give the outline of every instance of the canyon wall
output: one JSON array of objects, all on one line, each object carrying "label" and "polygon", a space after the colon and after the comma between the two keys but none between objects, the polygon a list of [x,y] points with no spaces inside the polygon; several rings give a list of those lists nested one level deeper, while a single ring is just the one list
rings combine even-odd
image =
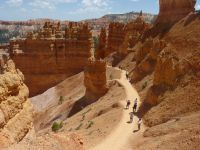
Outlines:
[{"label": "canyon wall", "polygon": [[32,127],[32,106],[29,100],[28,101],[29,92],[27,87],[24,83],[24,77],[22,73],[17,69],[16,70],[15,65],[12,60],[7,60],[5,64],[1,70],[0,79],[0,149],[1,149],[10,145],[11,144],[21,141],[26,135]]},{"label": "canyon wall", "polygon": [[105,55],[107,56],[112,53],[114,52],[118,52],[119,51],[119,47],[120,47],[124,40],[125,34],[125,24],[119,23],[110,23],[109,26],[108,33],[107,46],[106,53]]},{"label": "canyon wall", "polygon": [[86,24],[73,23],[69,23],[69,25],[66,29],[64,34],[60,28],[60,24],[51,24],[50,22],[46,22],[43,28],[37,33],[29,33],[26,39],[20,39],[14,40],[10,42],[10,54],[16,65],[25,75],[25,82],[29,88],[30,92],[30,96],[34,96],[43,92],[49,88],[57,84],[65,79],[71,75],[73,75],[83,71],[89,57],[90,57],[91,41],[91,35],[90,30]]},{"label": "canyon wall", "polygon": [[106,62],[101,60],[95,60],[95,58],[92,58],[88,59],[88,62],[84,72],[85,77],[84,78],[84,84],[86,88],[86,92],[85,96],[87,100],[89,103],[94,102],[104,95],[105,95],[108,90],[107,84],[106,71]]},{"label": "canyon wall", "polygon": [[133,21],[126,24],[118,23],[112,23],[109,25],[107,42],[106,51],[105,55],[107,56],[112,53],[115,52],[116,52],[122,55],[126,55],[128,53],[128,49],[133,48],[136,44],[141,38],[142,34],[148,29],[151,27],[150,26],[148,23],[145,23],[142,12],[141,12],[139,16]]}]

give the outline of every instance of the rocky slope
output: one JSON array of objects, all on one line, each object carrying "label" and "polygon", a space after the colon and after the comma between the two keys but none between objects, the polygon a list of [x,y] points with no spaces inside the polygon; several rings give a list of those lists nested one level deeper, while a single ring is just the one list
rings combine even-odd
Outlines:
[{"label": "rocky slope", "polygon": [[[8,60],[4,59],[5,65],[1,68],[0,81],[0,94],[1,92],[0,101],[0,149],[5,150],[23,150],[40,149],[47,150],[45,149],[54,150],[61,150],[65,149],[74,150],[80,150],[84,149],[83,146],[83,141],[81,137],[75,133],[61,133],[57,134],[53,133],[39,135],[35,133],[35,129],[39,130],[36,123],[38,116],[39,111],[35,110],[31,102],[28,98],[29,96],[29,92],[27,87],[24,83],[24,76],[19,70],[15,68],[15,65],[12,60]],[[44,126],[46,120],[43,120]],[[57,88],[61,88],[62,84]],[[55,113],[53,117],[57,117]],[[34,103],[38,103],[35,100]],[[60,106],[59,103],[60,102],[56,103]],[[53,119],[50,116],[49,119]],[[45,118],[40,118],[41,120]],[[65,105],[62,105],[63,108]],[[63,93],[57,94],[59,95]],[[36,108],[39,109],[39,107]]]}]

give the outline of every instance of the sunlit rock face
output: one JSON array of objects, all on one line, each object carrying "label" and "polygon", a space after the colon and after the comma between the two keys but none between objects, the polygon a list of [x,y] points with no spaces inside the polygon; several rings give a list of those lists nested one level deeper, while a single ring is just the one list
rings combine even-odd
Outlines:
[{"label": "sunlit rock face", "polygon": [[86,88],[86,94],[85,96],[88,102],[89,103],[93,102],[97,100],[104,95],[105,95],[108,90],[107,84],[106,71],[106,62],[101,60],[97,60],[93,58],[90,58],[88,61],[87,65],[84,72],[84,76],[85,76],[84,80],[84,84]]},{"label": "sunlit rock face", "polygon": [[17,69],[16,70],[15,65],[12,60],[8,60],[3,67],[2,65],[1,67],[0,82],[0,149],[1,149],[10,145],[18,142],[22,140],[26,135],[29,131],[29,130],[33,128],[32,124],[33,120],[32,115],[32,107],[31,103],[28,99],[29,93],[29,91],[27,87],[24,83],[24,77],[22,73]]},{"label": "sunlit rock face", "polygon": [[194,0],[160,0],[159,3],[160,7],[160,11],[155,23],[156,24],[172,24],[178,21],[184,17],[191,12],[193,12],[195,9],[195,5],[196,1]]},{"label": "sunlit rock face", "polygon": [[91,40],[92,36],[87,24],[77,23],[70,23],[66,28],[65,32],[61,31],[59,23],[55,25],[47,22],[39,32],[34,34],[30,32],[25,39],[20,39],[14,40],[10,42],[10,54],[16,65],[23,73],[25,76],[25,83],[29,88],[30,92],[30,96],[34,96],[43,92],[53,86],[59,83],[68,77],[83,71],[88,59],[90,56],[91,44]]}]

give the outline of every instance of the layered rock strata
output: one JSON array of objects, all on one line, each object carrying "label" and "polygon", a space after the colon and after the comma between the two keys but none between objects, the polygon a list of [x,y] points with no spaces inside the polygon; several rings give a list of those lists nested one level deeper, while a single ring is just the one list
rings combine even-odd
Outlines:
[{"label": "layered rock strata", "polygon": [[112,23],[109,25],[108,34],[106,53],[105,55],[107,56],[112,53],[115,52],[116,52],[122,55],[126,55],[128,51],[129,48],[133,48],[136,44],[136,43],[140,41],[142,35],[146,30],[150,28],[150,25],[146,23],[145,22],[141,12],[137,19],[127,24],[117,23]]},{"label": "layered rock strata", "polygon": [[71,75],[73,75],[83,71],[85,66],[86,66],[87,60],[90,56],[91,42],[91,33],[89,28],[87,24],[70,23],[66,28],[65,32],[61,31],[59,23],[55,25],[47,22],[44,26],[37,34],[29,33],[26,39],[20,39],[14,40],[10,42],[10,54],[16,65],[25,75],[25,82],[29,88],[30,92],[30,96],[34,96],[43,92],[49,88],[53,86],[62,81]]},{"label": "layered rock strata", "polygon": [[194,9],[196,1],[197,0],[161,0],[159,1],[160,9],[159,14],[156,20],[155,24],[165,24],[169,25],[174,23],[178,21],[183,18],[191,12],[194,12],[195,8]]},{"label": "layered rock strata", "polygon": [[172,48],[167,47],[161,52],[157,59],[157,63],[155,69],[154,75],[153,86],[149,89],[145,102],[151,105],[155,105],[159,103],[159,101],[158,96],[160,95],[168,89],[172,89],[177,86],[178,82],[178,78],[182,75],[183,75],[186,70],[187,70],[186,66],[183,65],[175,53],[172,51],[175,51],[170,49]]},{"label": "layered rock strata", "polygon": [[143,41],[144,40],[149,37],[155,37],[158,35],[162,36],[161,37],[165,36],[163,35],[168,32],[173,25],[185,17],[190,13],[195,11],[195,8],[196,0],[159,0],[159,6],[160,10],[158,16],[155,21],[154,25],[150,30],[146,31],[143,37]]},{"label": "layered rock strata", "polygon": [[125,25],[121,23],[110,23],[108,31],[108,36],[107,43],[106,56],[107,56],[112,53],[114,52],[118,52],[119,50],[119,48],[123,42],[125,37]]},{"label": "layered rock strata", "polygon": [[104,95],[105,95],[108,90],[107,84],[106,71],[106,62],[101,60],[95,60],[94,58],[90,58],[88,61],[87,65],[84,72],[85,77],[84,78],[84,84],[86,88],[86,92],[85,96],[87,100],[89,103],[93,102],[97,100]]},{"label": "layered rock strata", "polygon": [[155,67],[157,63],[157,58],[160,53],[167,45],[165,41],[163,40],[148,38],[143,44],[139,43],[138,45],[138,49],[135,56],[136,64],[136,66],[132,73],[132,82],[136,82],[141,80],[142,78],[151,73],[155,70]]},{"label": "layered rock strata", "polygon": [[102,28],[100,34],[99,38],[99,42],[96,50],[96,56],[99,60],[101,57],[101,59],[105,58],[106,47],[107,37],[106,29],[104,28]]}]

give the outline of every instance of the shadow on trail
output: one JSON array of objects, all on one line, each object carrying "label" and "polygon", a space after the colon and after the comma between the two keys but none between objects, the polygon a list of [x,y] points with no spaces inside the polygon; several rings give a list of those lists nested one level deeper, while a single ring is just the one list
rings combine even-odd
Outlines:
[{"label": "shadow on trail", "polygon": [[153,107],[151,105],[144,103],[139,107],[139,108],[137,112],[134,112],[134,115],[137,116],[139,117],[137,118],[143,118],[143,116]]},{"label": "shadow on trail", "polygon": [[134,130],[133,133],[136,133],[141,130]]}]

